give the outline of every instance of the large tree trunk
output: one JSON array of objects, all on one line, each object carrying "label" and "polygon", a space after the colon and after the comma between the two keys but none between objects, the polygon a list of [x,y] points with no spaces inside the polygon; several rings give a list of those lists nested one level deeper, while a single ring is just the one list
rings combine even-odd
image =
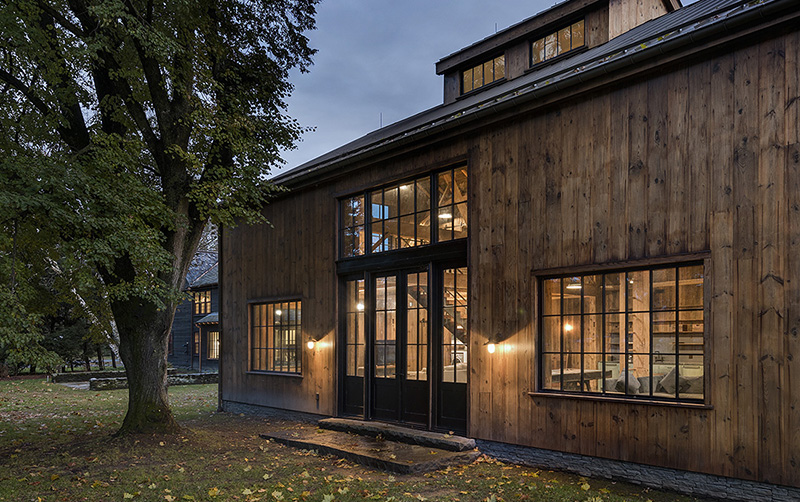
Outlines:
[{"label": "large tree trunk", "polygon": [[[168,340],[178,303],[168,302],[164,309],[143,298],[130,297],[126,300],[113,302],[111,306],[119,340],[119,354],[127,375],[129,390],[128,409],[118,435],[133,433],[175,433],[181,430],[174,418],[168,402],[167,385],[167,368]],[[189,202],[184,198],[177,205],[176,213],[185,215],[188,225],[177,225],[175,232],[168,232],[163,246],[174,255],[173,268],[160,278],[175,291],[180,291],[199,241],[204,225],[189,208]],[[128,257],[120,257],[115,264],[114,275],[105,274],[112,280],[115,276],[132,283],[135,276],[134,268]]]},{"label": "large tree trunk", "polygon": [[174,419],[168,402],[167,385],[167,342],[175,309],[173,304],[161,310],[146,300],[132,298],[126,301],[116,303],[112,306],[120,337],[120,357],[124,364],[127,376],[129,389],[128,410],[118,434],[141,433],[175,433],[180,431],[180,427]]}]

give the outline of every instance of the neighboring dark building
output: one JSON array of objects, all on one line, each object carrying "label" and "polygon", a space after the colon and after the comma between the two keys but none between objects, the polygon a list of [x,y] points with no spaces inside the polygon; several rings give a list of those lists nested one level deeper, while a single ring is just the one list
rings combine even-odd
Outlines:
[{"label": "neighboring dark building", "polygon": [[187,275],[185,290],[191,296],[177,307],[169,342],[169,355],[168,360],[174,367],[206,371],[217,371],[218,366],[220,339],[218,324],[219,295],[217,254],[210,252],[200,252],[196,256]]},{"label": "neighboring dark building", "polygon": [[[266,408],[385,421],[442,432],[457,431],[482,441],[481,448],[507,451],[510,458],[578,459],[589,469],[598,464],[616,466],[605,474],[640,482],[645,473],[661,472],[660,485],[691,478],[694,494],[727,483],[762,482],[749,499],[800,500],[800,464],[800,3],[796,0],[702,0],[685,7],[663,0],[568,0],[443,59],[436,66],[444,81],[444,104],[371,133],[272,180],[287,188],[263,210],[269,224],[225,226],[219,238],[224,335],[220,382],[222,408],[228,410]],[[793,496],[772,497],[777,484],[795,487]],[[715,495],[744,497],[723,488]]]}]

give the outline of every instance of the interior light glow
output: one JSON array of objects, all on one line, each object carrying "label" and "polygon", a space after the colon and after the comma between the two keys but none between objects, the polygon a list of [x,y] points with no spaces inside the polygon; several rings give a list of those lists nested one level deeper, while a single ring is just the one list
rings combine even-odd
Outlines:
[{"label": "interior light glow", "polygon": [[358,303],[356,306],[357,310],[359,311],[363,311],[365,307],[363,303]]},{"label": "interior light glow", "polygon": [[315,346],[315,344],[314,340],[309,340],[307,343],[307,347],[309,350],[313,350]]},{"label": "interior light glow", "polygon": [[448,219],[452,218],[452,214],[448,213],[443,213],[438,215],[438,217],[441,219]]},{"label": "interior light glow", "polygon": [[492,354],[495,353],[496,349],[496,347],[494,343],[490,343],[487,345],[487,349],[488,353]]},{"label": "interior light glow", "polygon": [[578,290],[582,289],[582,285],[580,284],[568,284],[565,288],[565,289],[572,290]]},{"label": "interior light glow", "polygon": [[571,331],[573,330],[573,326],[571,324],[567,323],[564,326],[564,330],[567,331]]},{"label": "interior light glow", "polygon": [[282,315],[282,310],[278,309],[275,312],[276,315],[278,316]]}]

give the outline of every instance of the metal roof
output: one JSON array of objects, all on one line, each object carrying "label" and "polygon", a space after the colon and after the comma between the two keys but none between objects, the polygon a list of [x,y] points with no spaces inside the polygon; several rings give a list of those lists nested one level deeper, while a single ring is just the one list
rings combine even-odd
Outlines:
[{"label": "metal roof", "polygon": [[279,184],[291,184],[387,147],[406,143],[425,135],[432,134],[450,127],[454,127],[488,113],[515,106],[530,99],[535,99],[631,65],[637,64],[686,44],[695,44],[702,39],[708,39],[724,31],[743,27],[755,19],[786,8],[797,8],[798,0],[701,0],[695,3],[649,21],[603,44],[494,87],[480,93],[460,99],[448,105],[440,105],[379,129],[273,178],[272,182]]},{"label": "metal roof", "polygon": [[189,285],[189,289],[195,289],[209,286],[213,286],[218,285],[218,262],[215,262],[213,265],[200,275]]},{"label": "metal roof", "polygon": [[196,324],[217,324],[218,322],[219,317],[218,312],[213,312],[205,316],[196,322]]},{"label": "metal roof", "polygon": [[206,251],[198,251],[192,259],[184,284],[184,289],[191,287],[192,283],[205,273],[218,262],[218,256],[216,252]]}]

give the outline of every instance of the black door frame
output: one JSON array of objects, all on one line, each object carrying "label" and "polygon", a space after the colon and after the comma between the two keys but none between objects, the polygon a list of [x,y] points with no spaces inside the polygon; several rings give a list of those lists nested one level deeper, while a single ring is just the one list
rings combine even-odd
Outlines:
[{"label": "black door frame", "polygon": [[[444,288],[444,271],[448,269],[467,268],[467,284],[469,284],[469,270],[467,258],[465,258],[442,261],[433,264],[436,289],[434,304],[436,309],[431,324],[432,336],[431,341],[434,345],[432,352],[435,374],[431,381],[431,408],[429,415],[431,423],[429,430],[452,430],[465,434],[467,430],[467,421],[469,405],[469,396],[470,372],[467,370],[467,382],[463,384],[447,383],[448,386],[457,385],[463,385],[464,399],[465,406],[463,424],[459,421],[447,420],[442,411],[443,399],[440,392],[443,392],[444,352],[442,348],[444,328],[442,323],[444,310],[443,298]],[[469,339],[466,342],[468,367],[471,359]],[[471,315],[468,315],[466,330],[468,337],[471,333],[470,328],[470,321]]]},{"label": "black door frame", "polygon": [[[453,424],[440,424],[439,391],[443,371],[442,358],[442,311],[443,273],[445,269],[467,267],[466,242],[448,243],[446,252],[440,254],[428,253],[398,260],[385,259],[377,260],[348,260],[346,267],[340,267],[338,286],[339,307],[337,311],[339,331],[337,347],[338,416],[353,416],[372,420],[373,400],[375,313],[374,282],[376,277],[394,275],[399,278],[406,277],[408,273],[428,271],[428,348],[427,352],[428,384],[428,407],[426,429],[431,430],[454,430]],[[347,413],[345,384],[346,360],[346,316],[342,315],[346,300],[345,282],[360,279],[365,280],[365,338],[364,373],[362,389],[362,413]],[[406,281],[398,281],[397,302],[405,302]],[[401,319],[398,307],[398,346],[401,329],[405,330],[407,319]],[[398,369],[402,361],[405,373],[405,359],[396,362]],[[401,422],[412,427],[423,424]],[[398,404],[398,418],[403,412]],[[466,433],[466,425],[459,432]],[[466,386],[468,390],[469,375]],[[402,311],[405,317],[405,306]]]}]

